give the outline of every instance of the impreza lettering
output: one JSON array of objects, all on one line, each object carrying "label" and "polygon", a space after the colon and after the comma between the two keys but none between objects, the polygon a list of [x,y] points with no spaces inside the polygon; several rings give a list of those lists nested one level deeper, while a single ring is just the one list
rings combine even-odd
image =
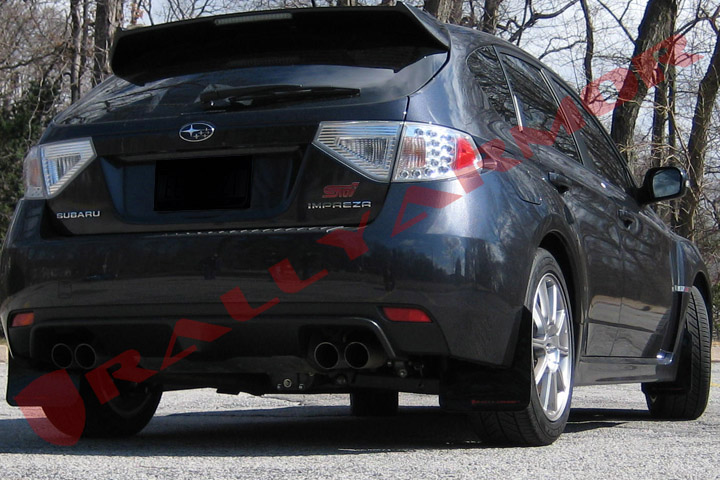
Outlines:
[{"label": "impreza lettering", "polygon": [[346,201],[344,202],[308,202],[307,209],[349,209],[368,208],[372,208],[372,201]]}]

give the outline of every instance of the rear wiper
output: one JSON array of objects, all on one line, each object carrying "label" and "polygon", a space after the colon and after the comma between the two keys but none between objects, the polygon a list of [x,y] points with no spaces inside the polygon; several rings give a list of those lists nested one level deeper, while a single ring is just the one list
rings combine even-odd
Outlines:
[{"label": "rear wiper", "polygon": [[355,96],[359,94],[361,90],[354,88],[323,86],[311,86],[291,85],[269,85],[234,87],[225,87],[209,90],[200,94],[200,101],[206,106],[213,109],[258,107],[275,103],[302,101],[317,98],[341,98]]}]

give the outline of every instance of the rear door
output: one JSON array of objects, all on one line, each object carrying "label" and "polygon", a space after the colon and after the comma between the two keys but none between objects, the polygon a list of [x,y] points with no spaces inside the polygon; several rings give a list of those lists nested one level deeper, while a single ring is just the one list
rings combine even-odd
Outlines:
[{"label": "rear door", "polygon": [[664,330],[670,320],[672,301],[671,256],[672,243],[667,229],[657,215],[647,206],[641,207],[632,195],[634,184],[625,163],[594,116],[588,113],[576,99],[560,85],[553,82],[560,95],[571,97],[577,107],[583,113],[585,124],[576,134],[581,144],[581,150],[588,166],[594,170],[593,174],[613,197],[614,204],[608,212],[614,219],[613,235],[619,234],[622,246],[622,275],[616,279],[622,284],[622,304],[612,348],[608,355],[619,357],[655,357],[659,351]]},{"label": "rear door", "polygon": [[[571,135],[561,128],[552,146],[532,146],[536,153],[532,158],[533,162],[541,166],[548,180],[556,186],[569,213],[569,220],[577,234],[586,256],[588,309],[586,330],[587,336],[586,356],[605,356],[611,353],[621,309],[623,288],[622,235],[619,230],[616,213],[621,194],[583,167],[576,143]],[[560,107],[540,69],[510,54],[502,54],[503,64],[513,92],[514,100],[521,115],[521,125],[549,132]]]}]

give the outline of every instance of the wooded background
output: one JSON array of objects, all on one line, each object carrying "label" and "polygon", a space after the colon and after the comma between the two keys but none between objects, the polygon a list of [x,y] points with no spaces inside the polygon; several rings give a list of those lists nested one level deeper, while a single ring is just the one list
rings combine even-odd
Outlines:
[{"label": "wooded background", "polygon": [[[660,64],[654,75],[658,85],[649,88],[641,80],[636,94],[612,112],[599,117],[628,158],[628,163],[638,179],[650,166],[677,165],[688,170],[692,188],[684,198],[656,207],[676,232],[697,242],[711,271],[715,306],[720,304],[720,100],[720,4],[715,0],[513,0],[411,0],[406,2],[424,9],[444,22],[453,23],[495,34],[534,54],[581,91],[589,82],[620,67],[629,69],[625,82],[643,77],[630,59],[675,34],[687,41],[685,52],[702,55],[701,60],[683,68]],[[392,0],[0,0],[0,137],[0,238],[4,236],[17,200],[22,194],[22,158],[29,147],[34,144],[51,118],[109,75],[108,54],[115,29],[158,23],[220,13],[283,8],[364,5],[393,5]],[[600,84],[603,95],[611,99],[619,94],[611,81]],[[720,316],[716,307],[715,323],[720,328]],[[663,58],[664,50],[654,53],[655,58]]]}]

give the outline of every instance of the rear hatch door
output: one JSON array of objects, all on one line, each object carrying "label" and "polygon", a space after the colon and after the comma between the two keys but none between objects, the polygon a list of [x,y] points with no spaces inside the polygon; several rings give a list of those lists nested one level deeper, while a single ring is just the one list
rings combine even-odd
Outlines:
[{"label": "rear hatch door", "polygon": [[111,61],[116,74],[58,117],[43,139],[46,144],[81,138],[91,139],[96,157],[48,203],[56,230],[68,234],[306,227],[358,224],[365,212],[371,211],[371,221],[382,206],[389,184],[340,161],[314,141],[322,124],[329,122],[371,122],[389,136],[404,120],[409,95],[421,88],[441,69],[448,57],[442,29],[409,7],[392,8],[296,10],[218,17],[145,28],[120,34]]}]

